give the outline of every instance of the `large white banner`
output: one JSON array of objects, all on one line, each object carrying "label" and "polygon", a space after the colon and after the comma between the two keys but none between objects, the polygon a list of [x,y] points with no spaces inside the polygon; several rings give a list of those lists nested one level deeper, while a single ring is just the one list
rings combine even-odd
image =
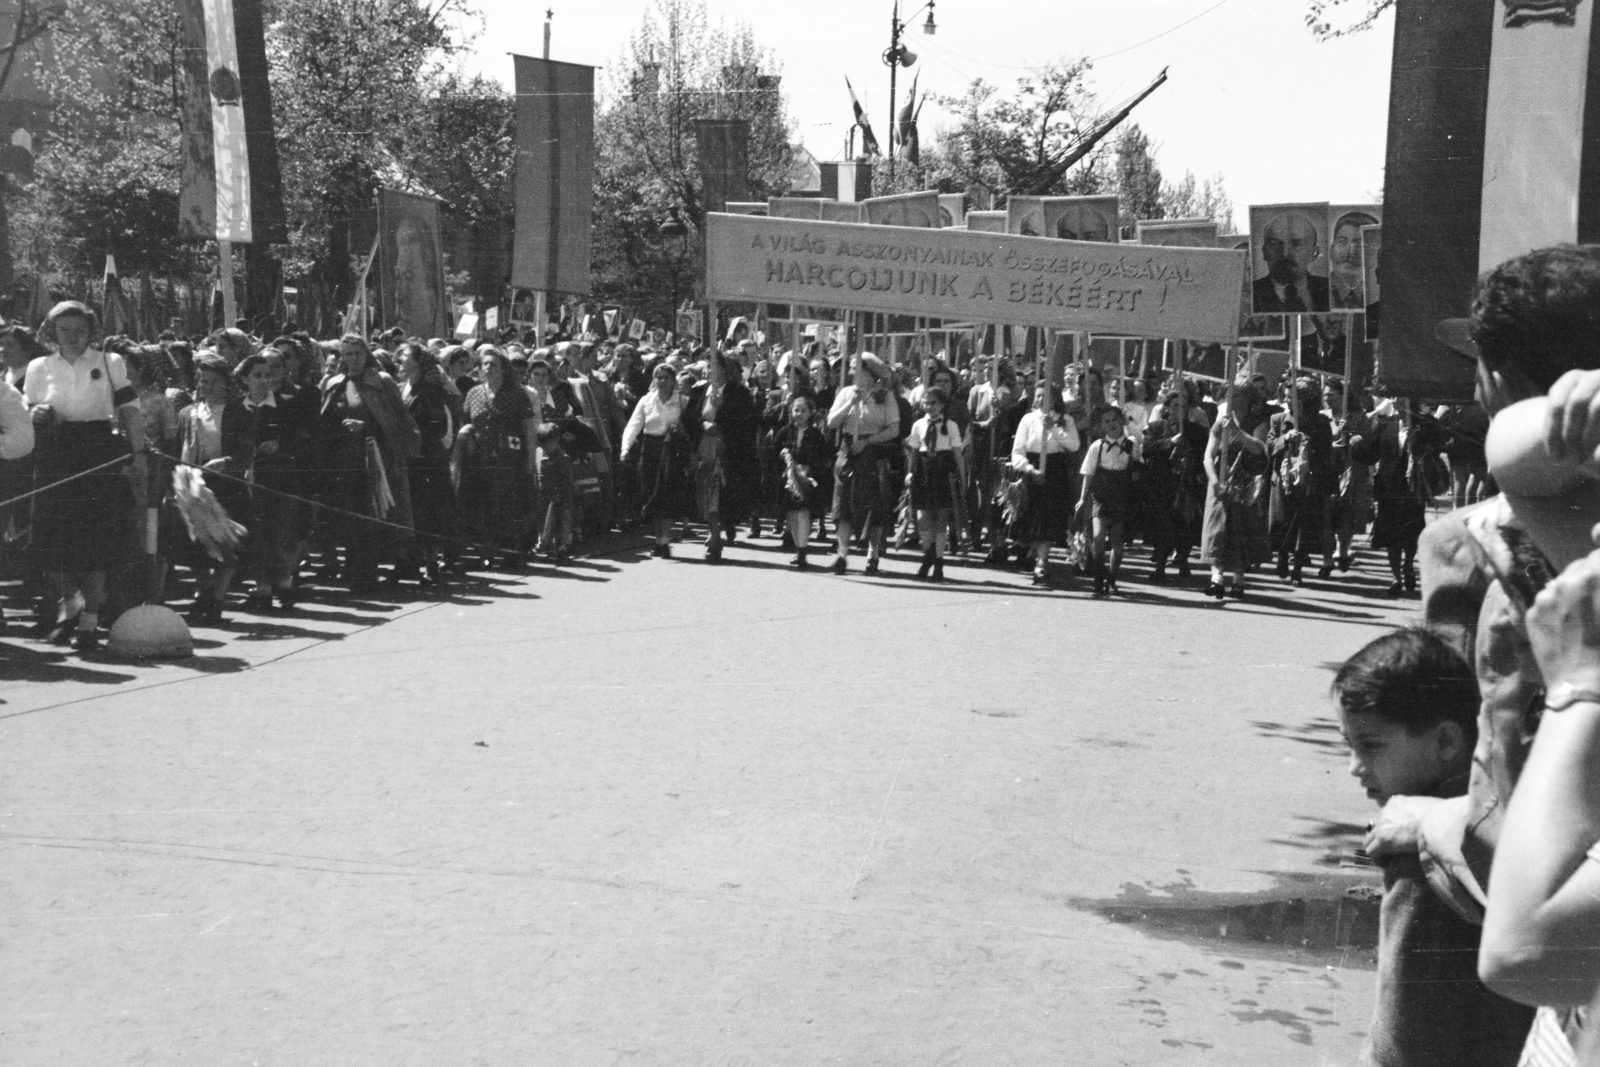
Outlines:
[{"label": "large white banner", "polygon": [[244,243],[252,242],[249,162],[239,69],[233,0],[203,0],[212,121],[216,202],[216,239]]},{"label": "large white banner", "polygon": [[712,300],[810,304],[977,322],[994,322],[1129,336],[1180,338],[1233,344],[1239,328],[1239,282],[1247,257],[1235,250],[1126,246],[947,229],[915,229],[714,214],[707,215],[707,295]]}]

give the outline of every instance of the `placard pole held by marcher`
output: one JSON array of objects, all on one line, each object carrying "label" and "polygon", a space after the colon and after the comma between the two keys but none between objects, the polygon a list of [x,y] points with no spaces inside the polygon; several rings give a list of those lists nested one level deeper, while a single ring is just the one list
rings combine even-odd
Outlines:
[{"label": "placard pole held by marcher", "polygon": [[232,241],[220,238],[217,242],[223,303],[224,329],[235,326],[237,319],[237,310],[232,256]]}]

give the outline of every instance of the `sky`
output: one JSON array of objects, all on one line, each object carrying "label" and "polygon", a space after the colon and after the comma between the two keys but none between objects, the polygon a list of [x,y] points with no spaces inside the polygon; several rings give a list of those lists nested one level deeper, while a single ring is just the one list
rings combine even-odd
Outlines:
[{"label": "sky", "polygon": [[[899,72],[900,102],[914,73],[932,94],[959,95],[975,77],[1006,89],[1047,62],[1088,56],[1093,62],[1089,84],[1108,108],[1134,95],[1166,67],[1170,79],[1131,116],[1154,141],[1163,175],[1174,180],[1190,170],[1202,179],[1221,173],[1242,229],[1248,205],[1312,201],[1367,203],[1381,195],[1393,27],[1392,11],[1367,33],[1319,44],[1305,26],[1302,0],[935,0],[936,34],[926,36],[914,1],[901,4],[905,45],[919,56],[913,68]],[[881,142],[887,138],[889,73],[880,56],[888,46],[893,0],[810,0],[796,5],[754,0],[706,0],[711,20],[749,25],[757,42],[773,51],[798,140],[823,161],[841,157],[852,114],[844,80],[848,75]],[[475,0],[483,22],[467,67],[511,84],[511,52],[540,56],[544,10],[554,8],[552,58],[602,67],[622,61],[625,44],[655,0]],[[949,120],[931,99],[922,112],[923,142]]]}]

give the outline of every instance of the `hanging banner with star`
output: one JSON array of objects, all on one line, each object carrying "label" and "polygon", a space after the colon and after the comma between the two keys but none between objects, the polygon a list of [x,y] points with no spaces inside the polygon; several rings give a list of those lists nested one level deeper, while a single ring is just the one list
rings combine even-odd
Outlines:
[{"label": "hanging banner with star", "polygon": [[178,0],[183,32],[181,55],[187,89],[181,120],[180,234],[191,239],[283,243],[287,238],[266,64],[261,0]]}]

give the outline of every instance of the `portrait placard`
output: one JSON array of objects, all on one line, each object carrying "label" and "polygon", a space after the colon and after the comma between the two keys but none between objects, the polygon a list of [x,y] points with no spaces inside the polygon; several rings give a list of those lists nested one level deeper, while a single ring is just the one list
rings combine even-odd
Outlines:
[{"label": "portrait placard", "polygon": [[1113,196],[1044,197],[1043,212],[1045,234],[1059,239],[1117,243],[1119,238],[1119,213],[1118,197]]},{"label": "portrait placard", "polygon": [[1287,335],[1286,318],[1281,315],[1269,315],[1257,316],[1252,314],[1252,274],[1249,264],[1250,238],[1248,234],[1218,236],[1216,247],[1245,252],[1245,266],[1241,276],[1240,318],[1239,341],[1243,342],[1284,340]]},{"label": "portrait placard", "polygon": [[966,214],[966,228],[970,231],[990,233],[1006,233],[1007,211],[971,211]]},{"label": "portrait placard", "polygon": [[1025,236],[1048,236],[1045,223],[1044,208],[1045,197],[1031,196],[1012,196],[1007,200],[1005,232]]},{"label": "portrait placard", "polygon": [[1328,225],[1328,203],[1258,205],[1250,207],[1252,309],[1255,314],[1306,313],[1328,312],[1332,306],[1327,269]]},{"label": "portrait placard", "polygon": [[1382,241],[1382,223],[1375,225],[1362,226],[1361,231],[1361,255],[1365,289],[1367,338],[1372,340],[1378,336],[1381,313],[1381,295],[1378,273]]},{"label": "portrait placard", "polygon": [[819,202],[819,220],[833,222],[858,223],[862,220],[862,202],[853,202],[824,199]]},{"label": "portrait placard", "polygon": [[1367,226],[1382,225],[1382,205],[1367,205],[1333,205],[1329,210],[1328,272],[1330,285],[1331,309],[1335,311],[1363,312],[1368,302],[1361,258],[1361,230]]},{"label": "portrait placard", "polygon": [[871,198],[862,203],[863,210],[862,221],[871,224],[923,228],[940,228],[939,194],[928,191]]}]

